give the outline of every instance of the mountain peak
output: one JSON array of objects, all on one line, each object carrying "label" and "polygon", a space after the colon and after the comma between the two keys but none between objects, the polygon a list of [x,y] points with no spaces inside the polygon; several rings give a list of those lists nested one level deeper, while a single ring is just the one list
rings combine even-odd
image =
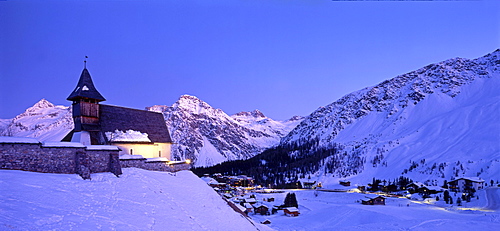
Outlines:
[{"label": "mountain peak", "polygon": [[259,118],[264,118],[266,117],[262,112],[257,109],[249,112],[240,112],[235,114],[235,116],[245,116]]},{"label": "mountain peak", "polygon": [[42,99],[36,103],[31,107],[26,110],[26,112],[31,112],[35,111],[39,109],[49,108],[54,107],[54,105],[45,99]]}]

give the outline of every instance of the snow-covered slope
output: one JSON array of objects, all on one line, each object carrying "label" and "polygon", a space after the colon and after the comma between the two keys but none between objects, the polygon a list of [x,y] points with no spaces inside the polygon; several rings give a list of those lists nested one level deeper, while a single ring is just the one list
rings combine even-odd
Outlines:
[{"label": "snow-covered slope", "polygon": [[335,145],[341,155],[323,160],[324,165],[336,166],[332,174],[336,177],[350,177],[363,182],[372,178],[393,179],[403,174],[420,181],[442,178],[448,179],[458,176],[477,176],[488,179],[493,178],[500,179],[500,49],[481,58],[472,60],[456,58],[428,66],[347,95],[329,105],[318,109],[310,115],[284,138],[281,144],[303,143],[309,140],[318,140],[317,147],[327,147]]},{"label": "snow-covered slope", "polygon": [[4,120],[4,126],[0,125],[0,136],[33,137],[43,141],[60,141],[69,132],[73,129],[73,121],[70,108],[65,106],[56,106],[44,99],[42,99],[23,113],[10,120]]},{"label": "snow-covered slope", "polygon": [[124,168],[124,174],[118,178],[110,173],[104,173],[94,174],[91,181],[83,180],[78,175],[62,174],[36,173],[11,170],[0,170],[0,199],[2,203],[0,207],[0,230],[258,230],[268,230],[264,226],[252,223],[241,215],[233,211],[221,197],[204,182],[189,171],[184,171],[173,173],[148,171],[134,168]]},{"label": "snow-covered slope", "polygon": [[172,138],[177,143],[173,145],[172,152],[172,156],[182,159],[186,158],[194,160],[194,166],[211,166],[229,160],[246,159],[255,155],[267,148],[276,145],[280,140],[284,136],[303,119],[299,116],[286,121],[275,121],[266,117],[258,110],[251,112],[242,112],[232,116],[228,115],[219,109],[215,109],[205,102],[193,96],[183,95],[179,100],[170,107],[166,106],[156,106],[148,107],[148,110],[156,111],[163,113]]}]

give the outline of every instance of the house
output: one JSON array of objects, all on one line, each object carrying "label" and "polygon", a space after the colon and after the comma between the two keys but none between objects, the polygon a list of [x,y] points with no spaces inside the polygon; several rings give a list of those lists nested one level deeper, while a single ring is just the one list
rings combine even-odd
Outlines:
[{"label": "house", "polygon": [[309,182],[305,181],[303,182],[302,183],[302,188],[305,189],[311,189],[315,188],[316,182],[316,181]]},{"label": "house", "polygon": [[360,202],[364,205],[385,205],[385,198],[381,196],[378,196],[374,198],[370,198],[367,200],[363,200]]},{"label": "house", "polygon": [[120,148],[119,155],[141,155],[145,158],[161,158],[161,160],[171,160],[171,154],[170,150],[172,141],[163,116],[161,113],[116,106],[99,104],[106,100],[97,90],[94,85],[89,72],[85,66],[82,72],[76,87],[66,99],[72,102],[72,109],[74,124],[74,128],[62,141],[80,142],[85,145],[113,145]]},{"label": "house", "polygon": [[264,221],[260,223],[262,224],[271,224],[271,221],[267,219]]},{"label": "house", "polygon": [[406,189],[411,193],[426,193],[424,192],[428,191],[428,187],[423,183],[419,182],[412,182],[406,186]]},{"label": "house", "polygon": [[485,181],[477,177],[463,177],[455,179],[449,182],[448,183],[448,187],[450,191],[457,192],[461,192],[476,191],[484,188],[484,183]]},{"label": "house", "polygon": [[340,185],[345,186],[350,186],[351,184],[351,182],[350,181],[340,180],[339,183]]},{"label": "house", "polygon": [[245,198],[244,201],[246,203],[253,204],[257,203],[257,200],[254,198]]},{"label": "house", "polygon": [[253,205],[254,211],[255,214],[268,215],[269,215],[269,207],[263,204],[258,203]]},{"label": "house", "polygon": [[247,214],[252,212],[254,208],[253,207],[250,203],[243,203],[243,207],[247,208],[246,209],[246,212]]},{"label": "house", "polygon": [[300,214],[298,208],[294,207],[287,207],[283,209],[285,215],[287,216],[294,217],[299,215]]}]

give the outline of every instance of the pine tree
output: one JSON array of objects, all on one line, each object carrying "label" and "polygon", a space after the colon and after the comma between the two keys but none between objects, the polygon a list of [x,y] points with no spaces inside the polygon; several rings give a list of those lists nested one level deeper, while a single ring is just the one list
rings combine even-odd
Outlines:
[{"label": "pine tree", "polygon": [[287,194],[284,201],[283,207],[298,207],[298,204],[295,193],[287,193]]}]

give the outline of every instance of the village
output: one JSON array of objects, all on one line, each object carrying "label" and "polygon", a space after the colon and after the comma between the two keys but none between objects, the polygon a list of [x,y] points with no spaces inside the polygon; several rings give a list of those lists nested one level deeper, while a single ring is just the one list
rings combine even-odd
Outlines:
[{"label": "village", "polygon": [[359,208],[372,210],[372,206],[383,206],[403,208],[407,207],[424,206],[449,211],[489,211],[481,206],[485,201],[486,189],[498,190],[498,182],[490,181],[489,186],[485,180],[475,177],[463,177],[452,180],[442,186],[429,186],[423,183],[408,181],[407,185],[397,186],[385,185],[377,180],[366,185],[351,185],[351,181],[341,180],[335,186],[331,185],[327,188],[323,188],[322,182],[310,181],[298,182],[296,189],[269,189],[255,184],[254,179],[245,175],[235,176],[225,176],[221,174],[205,175],[200,178],[209,185],[237,212],[260,223],[270,225],[275,222],[284,223],[287,217],[292,218],[314,214],[316,209],[323,210],[323,207],[338,206],[339,202],[342,206],[355,206]]}]

